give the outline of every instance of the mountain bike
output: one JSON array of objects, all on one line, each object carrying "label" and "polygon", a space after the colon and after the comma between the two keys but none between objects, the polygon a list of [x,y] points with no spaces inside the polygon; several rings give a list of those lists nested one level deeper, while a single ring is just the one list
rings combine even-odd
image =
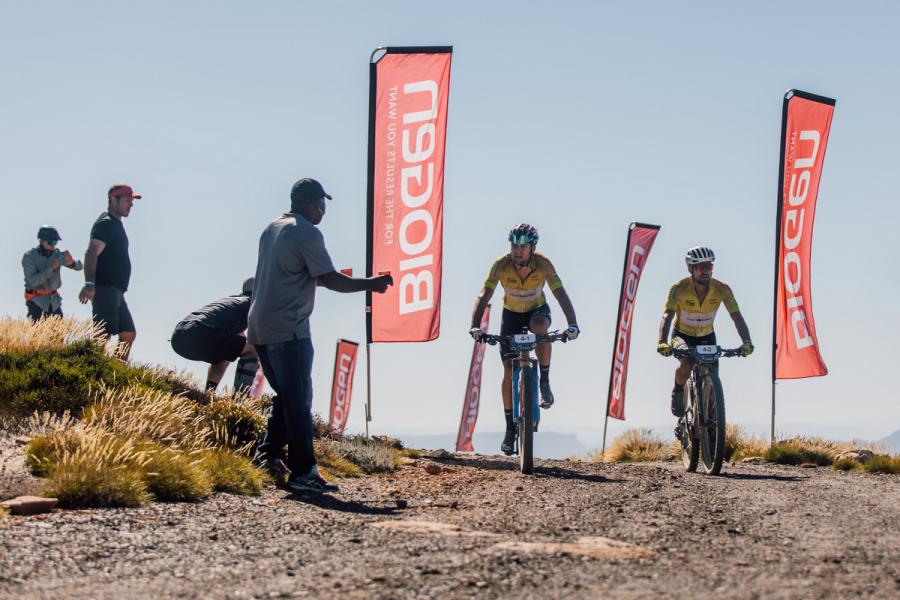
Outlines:
[{"label": "mountain bike", "polygon": [[[513,417],[517,427],[517,438],[516,451],[520,459],[520,469],[523,474],[533,473],[533,433],[537,431],[540,418],[540,411],[538,397],[538,361],[530,355],[540,342],[568,341],[566,334],[556,331],[545,334],[526,333],[503,336],[484,334],[481,339],[491,345],[505,342],[510,349],[518,353],[517,357],[513,359],[512,387]],[[522,406],[530,404],[530,410],[522,410]]]},{"label": "mountain bike", "polygon": [[674,348],[673,356],[677,358],[688,358],[694,362],[690,377],[685,384],[683,397],[685,404],[684,415],[678,420],[681,431],[681,449],[682,461],[687,471],[695,472],[701,460],[704,473],[717,475],[721,469],[725,451],[726,424],[723,388],[718,374],[717,359],[724,357],[740,356],[740,349],[724,349],[716,345],[699,345],[691,348]]}]

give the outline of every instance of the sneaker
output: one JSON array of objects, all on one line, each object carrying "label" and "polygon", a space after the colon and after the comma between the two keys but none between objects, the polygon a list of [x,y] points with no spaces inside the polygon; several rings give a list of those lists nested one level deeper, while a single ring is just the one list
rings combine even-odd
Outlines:
[{"label": "sneaker", "polygon": [[540,407],[544,409],[549,409],[554,403],[554,397],[548,380],[540,380],[540,392],[541,398],[539,404]]},{"label": "sneaker", "polygon": [[292,492],[299,493],[306,493],[321,494],[325,492],[333,492],[338,490],[338,486],[330,483],[319,475],[317,468],[314,466],[308,474],[304,476],[292,476],[287,481],[287,486]]},{"label": "sneaker", "polygon": [[511,429],[507,428],[503,441],[500,446],[501,452],[508,456],[515,454],[515,443],[517,434],[517,430],[515,428]]},{"label": "sneaker", "polygon": [[671,396],[671,411],[674,416],[680,418],[684,415],[683,386],[675,386],[672,391]]}]

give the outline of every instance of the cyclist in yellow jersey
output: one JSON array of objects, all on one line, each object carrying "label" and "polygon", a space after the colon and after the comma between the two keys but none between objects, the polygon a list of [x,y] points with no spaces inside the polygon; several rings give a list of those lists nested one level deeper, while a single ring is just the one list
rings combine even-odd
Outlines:
[{"label": "cyclist in yellow jersey", "polygon": [[[664,356],[671,356],[674,348],[685,348],[700,345],[717,345],[713,324],[719,305],[724,304],[729,313],[742,340],[741,356],[749,356],[754,350],[748,327],[729,286],[712,277],[713,263],[716,257],[709,247],[695,247],[688,250],[685,258],[690,276],[677,282],[671,287],[660,325],[657,351]],[[671,397],[671,410],[674,416],[681,418],[684,412],[683,387],[691,373],[693,361],[683,358],[675,373],[675,382]],[[674,318],[674,327],[671,343],[667,341]],[[676,436],[680,436],[680,427],[676,427]]]},{"label": "cyclist in yellow jersey", "polygon": [[[499,282],[504,287],[504,303],[500,335],[506,336],[529,331],[540,334],[547,333],[551,323],[551,315],[543,290],[545,282],[557,300],[567,319],[568,326],[565,332],[569,339],[576,339],[579,333],[574,308],[550,260],[535,251],[539,236],[535,228],[522,222],[509,232],[510,252],[495,261],[476,301],[472,316],[470,334],[477,341],[481,339],[482,332],[479,326],[484,312]],[[506,423],[506,432],[500,450],[508,455],[513,454],[516,431],[512,413],[512,360],[517,354],[501,343],[501,355],[504,371],[501,389]],[[551,358],[551,344],[547,342],[538,343],[536,353],[540,369],[540,406],[546,409],[553,405],[554,399],[550,386],[549,373]]]}]

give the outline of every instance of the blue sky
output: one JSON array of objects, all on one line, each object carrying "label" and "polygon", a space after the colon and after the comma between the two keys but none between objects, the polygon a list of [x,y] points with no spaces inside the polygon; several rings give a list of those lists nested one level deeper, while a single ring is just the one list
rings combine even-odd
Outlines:
[{"label": "blue sky", "polygon": [[[900,209],[895,182],[900,137],[897,8],[893,3],[555,3],[451,3],[6,2],[0,22],[0,238],[1,312],[23,315],[20,260],[42,222],[54,223],[63,234],[62,246],[81,256],[109,184],[123,179],[144,195],[127,221],[135,273],[128,299],[139,330],[133,358],[203,373],[203,366],[179,359],[166,342],[176,322],[193,309],[237,289],[255,267],[258,235],[269,221],[287,209],[290,185],[301,176],[316,177],[334,197],[322,227],[337,266],[363,272],[365,255],[366,132],[369,53],[379,45],[454,45],[446,168],[442,337],[430,344],[373,346],[374,432],[456,432],[472,343],[466,335],[471,306],[493,259],[506,251],[505,233],[514,222],[530,221],[541,231],[541,250],[553,260],[576,307],[584,336],[554,354],[553,381],[558,403],[545,418],[545,428],[600,440],[626,227],[633,220],[663,225],[638,294],[624,424],[613,422],[611,430],[669,424],[668,398],[675,362],[655,355],[656,330],[668,286],[684,275],[683,251],[704,243],[717,252],[716,276],[732,285],[759,351],[748,360],[731,360],[723,368],[729,420],[764,429],[769,418],[774,221],[782,95],[790,87],[837,98],[816,216],[812,280],[816,324],[828,377],[778,383],[779,431],[878,438],[900,428],[900,406],[892,376],[899,330],[893,304],[900,293],[896,230]],[[314,316],[316,409],[326,413],[336,338],[364,339],[363,298],[320,291]],[[487,353],[479,430],[500,429],[499,359]],[[76,303],[82,276],[64,271],[64,310],[87,318],[89,309]],[[365,362],[359,366],[349,427],[362,430]],[[724,344],[739,341],[724,310],[716,327]],[[563,315],[551,300],[557,325]]]}]

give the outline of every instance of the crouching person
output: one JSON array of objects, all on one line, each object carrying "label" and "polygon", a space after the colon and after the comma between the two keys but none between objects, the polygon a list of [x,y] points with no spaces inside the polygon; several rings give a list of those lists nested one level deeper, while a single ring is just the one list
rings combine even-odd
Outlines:
[{"label": "crouching person", "polygon": [[207,391],[215,391],[230,363],[238,359],[234,382],[234,391],[249,391],[259,365],[257,355],[253,346],[248,344],[245,337],[254,281],[252,276],[245,281],[240,294],[222,298],[192,312],[176,325],[171,340],[173,350],[183,358],[210,363],[206,384]]}]

